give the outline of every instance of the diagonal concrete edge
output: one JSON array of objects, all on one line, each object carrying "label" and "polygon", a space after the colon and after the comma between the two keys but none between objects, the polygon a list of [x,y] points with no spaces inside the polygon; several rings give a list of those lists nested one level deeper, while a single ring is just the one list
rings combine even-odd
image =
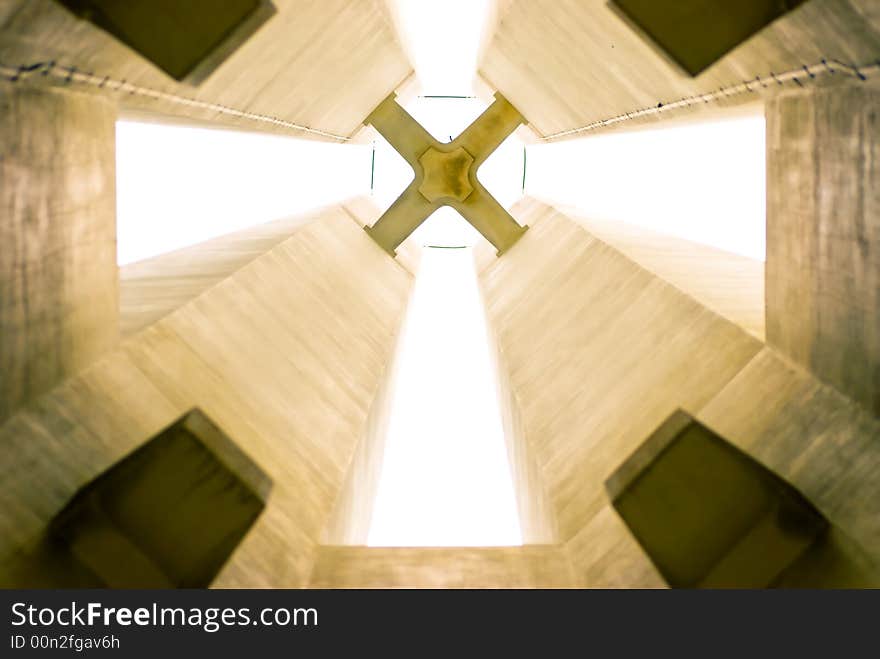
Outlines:
[{"label": "diagonal concrete edge", "polygon": [[266,510],[215,582],[215,586],[294,587],[306,584],[319,539],[354,452],[391,349],[412,277],[384,254],[345,213],[331,211],[162,320],[122,343],[121,347],[14,415],[0,429],[3,483],[0,500],[0,582],[15,582],[15,566],[40,541],[47,522],[79,487],[188,410],[198,406],[270,475],[275,485]]},{"label": "diagonal concrete edge", "polygon": [[613,509],[601,484],[674,410],[681,407],[791,482],[825,514],[836,530],[830,543],[800,567],[802,583],[829,585],[876,585],[880,580],[880,507],[880,425],[859,407],[735,326],[589,234],[573,220],[537,200],[526,199],[513,209],[518,218],[533,227],[506,258],[484,263],[481,275],[488,312],[509,369],[512,388],[519,402],[527,445],[538,463],[559,523],[560,541],[566,546],[581,586],[662,586],[663,581]]}]

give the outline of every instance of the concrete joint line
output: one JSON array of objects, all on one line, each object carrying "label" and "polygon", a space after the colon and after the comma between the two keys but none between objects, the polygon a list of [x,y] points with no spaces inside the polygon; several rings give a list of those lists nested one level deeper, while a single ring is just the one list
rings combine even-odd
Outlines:
[{"label": "concrete joint line", "polygon": [[17,82],[39,76],[43,78],[50,77],[65,84],[76,83],[108,90],[218,113],[224,115],[275,126],[298,132],[302,132],[336,140],[342,142],[350,141],[348,137],[317,129],[312,128],[274,117],[237,109],[214,103],[202,101],[132,84],[124,80],[118,80],[88,72],[80,71],[75,66],[60,66],[54,60],[15,67],[0,64],[0,77],[11,82]]},{"label": "concrete joint line", "polygon": [[759,76],[736,84],[720,88],[716,91],[684,98],[670,102],[659,102],[655,105],[592,122],[584,126],[541,136],[541,140],[548,141],[568,137],[639,118],[688,107],[701,102],[705,103],[746,93],[758,93],[757,84],[764,90],[768,87],[768,80],[780,86],[787,82],[792,82],[803,87],[804,80],[812,80],[821,75],[830,75],[838,73],[853,77],[863,82],[880,72],[880,59],[862,66],[849,65],[834,59],[823,59],[818,62],[780,73],[770,72],[763,77]]}]

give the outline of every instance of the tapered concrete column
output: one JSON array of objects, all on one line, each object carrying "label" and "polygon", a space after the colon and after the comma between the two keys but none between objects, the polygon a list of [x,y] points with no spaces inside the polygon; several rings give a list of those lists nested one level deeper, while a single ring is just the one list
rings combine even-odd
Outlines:
[{"label": "tapered concrete column", "polygon": [[0,419],[89,363],[116,342],[118,335],[118,300],[115,211],[115,105],[101,96],[3,82],[0,86]]},{"label": "tapered concrete column", "polygon": [[880,89],[873,83],[853,81],[829,87],[796,90],[767,102],[767,207],[766,330],[767,342],[876,414],[880,414]]}]

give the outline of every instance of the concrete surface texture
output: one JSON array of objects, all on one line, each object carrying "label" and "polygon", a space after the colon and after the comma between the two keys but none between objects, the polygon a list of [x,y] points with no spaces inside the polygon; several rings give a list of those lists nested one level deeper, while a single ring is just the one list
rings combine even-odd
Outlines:
[{"label": "concrete surface texture", "polygon": [[851,83],[780,94],[767,104],[767,322],[767,342],[876,414],[880,416],[880,184],[880,85]]},{"label": "concrete surface texture", "polygon": [[[200,408],[275,483],[264,510],[212,584],[219,587],[662,587],[669,586],[613,506],[603,483],[678,408],[799,490],[828,522],[828,531],[777,578],[774,586],[880,587],[880,208],[878,170],[878,82],[851,74],[805,75],[803,83],[767,83],[767,75],[832,58],[851,66],[880,61],[880,5],[874,0],[808,0],[747,39],[694,78],[681,71],[600,0],[498,0],[478,65],[482,85],[499,93],[489,112],[452,144],[436,144],[392,99],[412,70],[382,0],[272,0],[278,11],[197,86],[175,81],[135,52],[53,0],[0,0],[0,290],[0,586],[96,585],[92,577],[47,550],[47,529],[75,492],[193,408]],[[418,263],[419,247],[406,237],[441,202],[456,208],[489,239],[476,256],[498,375],[502,414],[525,544],[521,547],[423,548],[363,546],[382,455],[395,343]],[[767,264],[761,264],[637,229],[595,221],[527,196],[508,212],[482,191],[475,170],[502,139],[523,122],[544,135],[752,79],[755,92],[682,111],[705,114],[745,100],[767,102]],[[304,135],[289,123],[359,140],[365,122],[386,136],[414,168],[417,180],[384,217],[368,199],[353,199],[116,269],[113,124],[120,112],[136,112]],[[38,73],[16,79],[17,67],[51,62],[207,104],[197,106]],[[260,123],[247,113],[277,117],[287,124]]]},{"label": "concrete surface texture", "polygon": [[764,262],[666,234],[662,234],[621,222],[603,221],[588,217],[575,209],[561,208],[567,215],[586,228],[588,232],[619,251],[640,265],[689,295],[708,308],[740,326],[760,340],[764,340],[765,330],[764,285]]},{"label": "concrete surface texture", "polygon": [[0,422],[19,407],[90,363],[117,342],[118,293],[117,289],[115,199],[115,104],[98,96],[0,82],[0,209],[0,328]]},{"label": "concrete surface texture", "polygon": [[[222,586],[301,586],[307,583],[321,532],[343,480],[389,356],[412,276],[383,252],[346,213],[331,209],[214,287],[129,339],[90,367],[10,418],[0,429],[1,460],[0,575],[4,584],[16,583],[43,540],[47,523],[65,504],[74,491],[193,407],[199,407],[267,473],[275,484],[266,509],[213,585]],[[351,272],[369,272],[369,278]]]},{"label": "concrete surface texture", "polygon": [[[595,121],[728,86],[817,63],[824,58],[859,65],[877,62],[880,39],[880,11],[875,0],[810,0],[776,20],[694,78],[673,64],[655,47],[634,31],[604,0],[500,0],[498,26],[481,62],[480,73],[491,86],[502,91],[541,136],[579,127]],[[774,83],[766,88],[757,82],[754,92],[721,101],[722,105],[753,101],[755,96],[772,91]],[[697,104],[682,112],[688,114],[714,111],[718,104]]]},{"label": "concrete surface texture", "polygon": [[147,327],[230,276],[235,272],[288,238],[300,227],[314,220],[332,215],[344,218],[351,213],[342,205],[281,219],[229,234],[188,247],[124,266],[119,269],[119,317],[122,336],[127,337]]},{"label": "concrete surface texture", "polygon": [[[159,68],[88,21],[82,20],[54,0],[4,0],[0,5],[0,63],[13,67],[49,61],[160,91],[269,116],[347,137],[358,129],[364,117],[411,73],[411,68],[396,37],[382,0],[307,2],[296,0],[272,0],[277,12],[255,34],[229,56],[206,81],[196,87],[173,80]],[[124,93],[111,95],[126,109],[139,109],[261,130],[272,127],[235,118],[217,112]]]},{"label": "concrete surface texture", "polygon": [[542,471],[559,523],[559,540],[567,548],[577,584],[590,587],[659,586],[665,584],[612,507],[601,483],[675,410],[679,407],[786,479],[807,496],[836,529],[812,560],[823,567],[803,567],[800,585],[813,585],[818,575],[826,575],[820,584],[878,584],[877,517],[874,504],[880,484],[875,466],[880,450],[880,420],[737,327],[586,232],[580,225],[542,202],[526,199],[513,213],[532,228],[506,257],[489,262],[481,274],[488,309],[520,408],[527,442]]}]

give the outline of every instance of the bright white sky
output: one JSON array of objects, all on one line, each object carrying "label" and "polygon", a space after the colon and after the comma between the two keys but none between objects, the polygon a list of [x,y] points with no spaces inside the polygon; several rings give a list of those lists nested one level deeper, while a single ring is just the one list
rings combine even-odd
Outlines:
[{"label": "bright white sky", "polygon": [[370,150],[369,145],[342,145],[247,132],[129,121],[117,121],[117,229],[118,261],[121,265],[140,260],[248,227],[295,214],[359,194],[369,194]]},{"label": "bright white sky", "polygon": [[521,544],[521,535],[501,421],[494,371],[490,363],[484,310],[473,265],[472,249],[424,248],[402,336],[383,465],[368,541],[370,546],[472,546]]},{"label": "bright white sky", "polygon": [[719,121],[695,123],[659,129],[643,129],[533,146],[528,149],[526,193],[572,206],[594,219],[626,222],[760,260],[765,258],[765,127],[763,114]]},{"label": "bright white sky", "polygon": [[400,21],[399,26],[421,86],[423,95],[473,95],[472,83],[476,73],[480,39],[487,19],[490,6],[489,0],[394,0]]},{"label": "bright white sky", "polygon": [[[483,237],[448,206],[435,212],[411,238],[421,245],[468,246],[461,249],[423,248],[414,290],[398,347],[397,370],[382,471],[368,539],[371,546],[495,546],[523,544],[500,414],[495,373],[489,351],[484,306],[479,292],[471,247]],[[471,96],[478,42],[487,4],[470,0],[430,3],[419,0],[399,0],[402,27],[407,34],[423,94],[406,105],[406,110],[441,143],[455,139],[488,105],[479,99],[423,98],[430,95]],[[522,193],[523,144],[515,135],[504,142],[478,172],[479,179],[503,205],[512,205]],[[373,198],[382,209],[387,208],[412,178],[412,170],[380,136],[376,141],[376,183]],[[456,34],[456,49],[448,49],[447,34]]]},{"label": "bright white sky", "polygon": [[[425,249],[398,348],[397,375],[382,472],[369,539],[370,545],[445,546],[522,544],[486,333],[487,329],[470,248],[483,238],[453,210],[444,207],[423,224],[413,237],[421,245],[467,246],[463,249]],[[244,132],[119,121],[117,129],[118,258],[121,265],[357,195],[370,194],[371,153],[375,147],[373,200],[385,210],[412,180],[412,170],[379,135],[373,145],[339,145]],[[757,116],[655,130],[639,130],[529,147],[526,192],[572,206],[597,219],[628,222],[756,258],[764,258],[764,120]],[[422,89],[406,109],[442,143],[454,138],[487,106],[480,99],[434,99],[428,95],[472,96],[478,46],[489,0],[394,0]],[[522,194],[523,144],[514,134],[481,166],[478,176],[489,191],[507,208]],[[448,48],[448,35],[454,34],[456,48]]]}]

